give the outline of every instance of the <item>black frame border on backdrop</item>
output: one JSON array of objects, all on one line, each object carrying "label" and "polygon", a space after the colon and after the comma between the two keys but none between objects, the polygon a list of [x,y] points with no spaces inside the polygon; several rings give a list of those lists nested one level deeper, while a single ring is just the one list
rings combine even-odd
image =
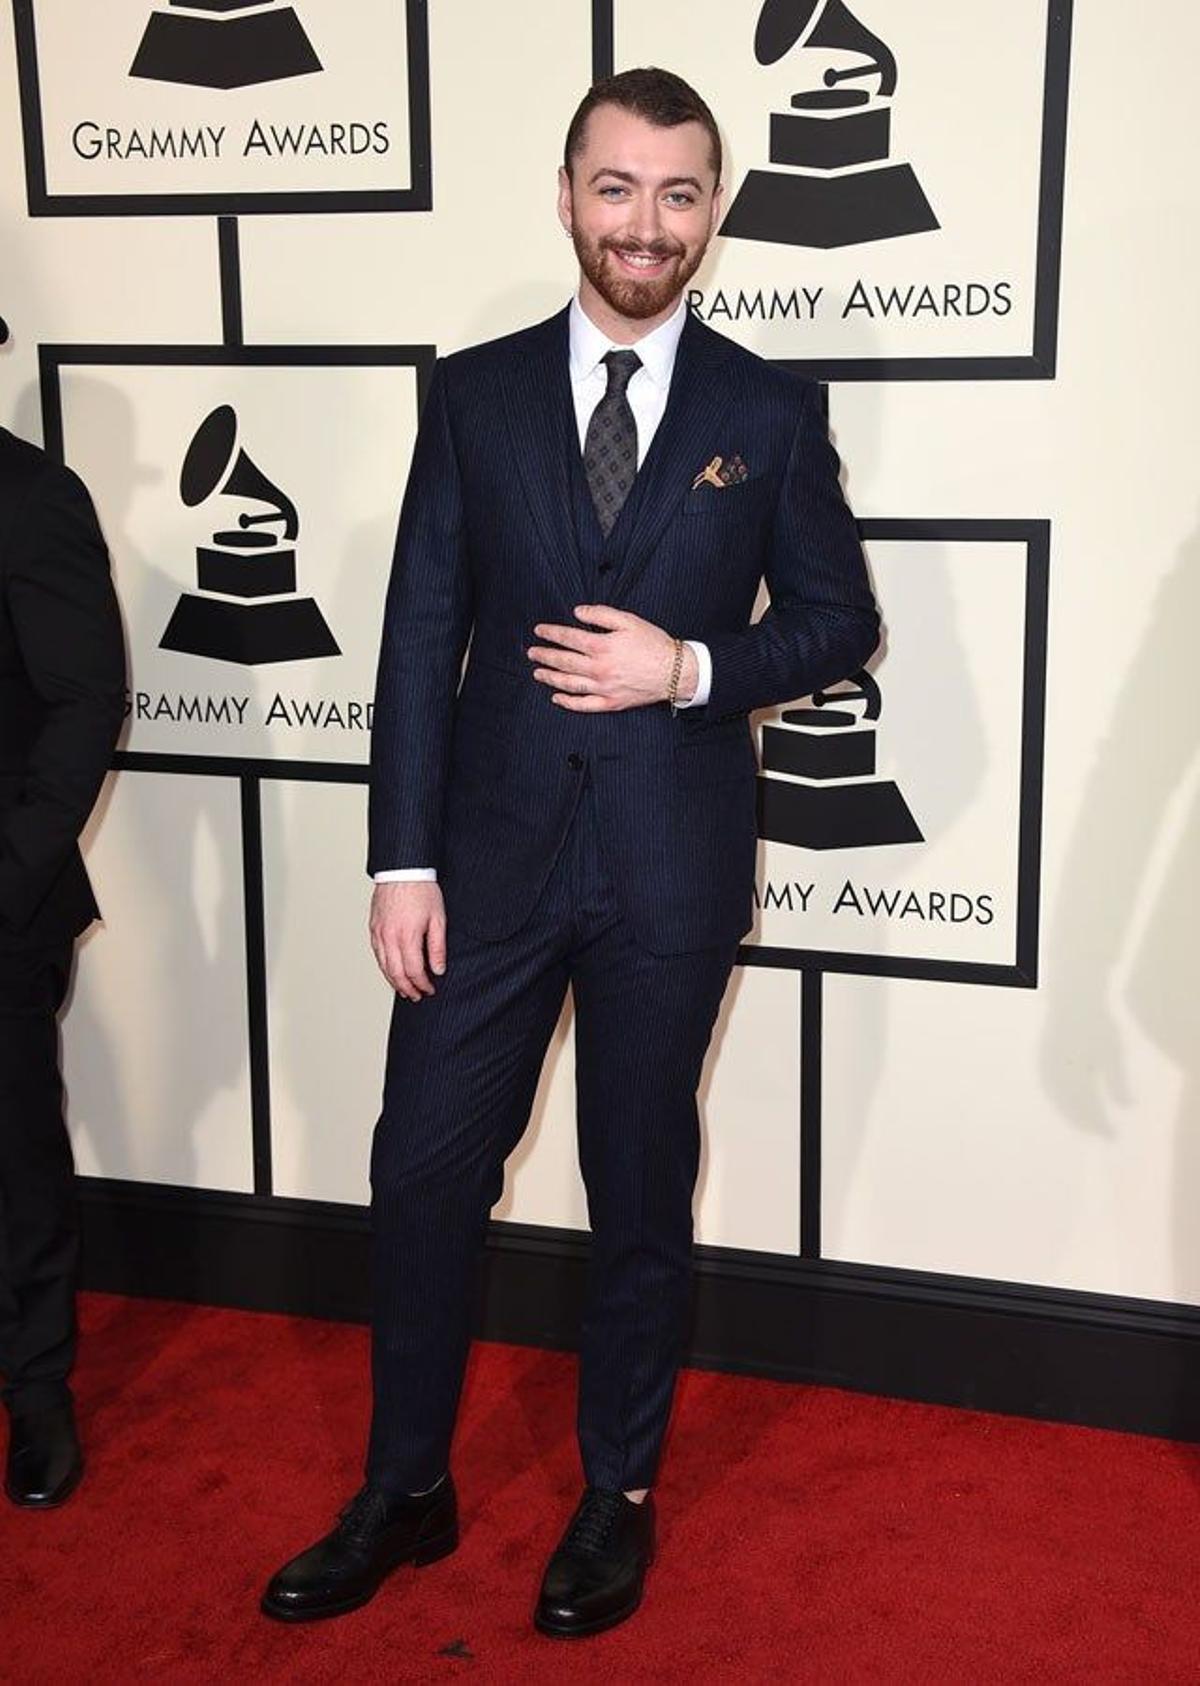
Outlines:
[{"label": "black frame border on backdrop", "polygon": [[408,69],[409,187],[396,189],[189,193],[113,194],[56,194],[48,191],[34,0],[12,0],[24,145],[27,203],[30,216],[159,216],[353,212],[421,212],[433,209],[430,74],[428,0],[401,0],[405,7]]},{"label": "black frame border on backdrop", "polygon": [[1040,885],[1051,524],[1045,520],[997,519],[862,519],[856,523],[863,542],[1021,543],[1026,550],[1022,691],[1021,745],[1017,821],[1017,904],[1015,916],[1015,954],[1010,965],[889,955],[745,945],[738,958],[747,964],[820,972],[1026,988],[1036,988],[1038,970]]},{"label": "black frame border on backdrop", "polygon": [[[39,346],[39,379],[45,449],[59,461],[66,461],[60,374],[64,367],[112,366],[261,368],[266,367],[412,367],[416,376],[416,423],[424,407],[438,353],[434,344],[382,345],[244,345],[241,338],[241,303],[237,256],[237,221],[220,219],[219,228],[222,305],[226,342],[213,345],[151,345],[43,344]],[[268,757],[217,756],[167,752],[117,751],[112,765],[158,771],[366,783],[367,764],[354,762],[286,761]]]},{"label": "black frame border on backdrop", "polygon": [[[223,319],[227,337],[223,344],[151,344],[43,343],[38,346],[40,392],[45,449],[59,461],[65,461],[60,371],[65,367],[86,366],[213,367],[413,367],[417,380],[417,416],[424,406],[438,352],[433,343],[391,344],[244,344],[241,340],[241,297],[237,258],[237,224],[218,224]],[[243,771],[255,764],[235,757],[237,767]]]},{"label": "black frame border on backdrop", "polygon": [[[1047,0],[1047,26],[1039,182],[1032,351],[1024,356],[776,359],[780,366],[821,381],[1014,380],[1050,380],[1056,376],[1073,0]],[[615,72],[615,0],[592,0],[593,80],[600,80]]]}]

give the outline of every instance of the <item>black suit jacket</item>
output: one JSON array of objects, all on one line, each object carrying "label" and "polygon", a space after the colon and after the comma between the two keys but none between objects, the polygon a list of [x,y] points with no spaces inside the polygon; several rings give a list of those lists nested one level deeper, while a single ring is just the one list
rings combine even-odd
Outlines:
[{"label": "black suit jacket", "polygon": [[[427,865],[438,868],[449,916],[485,939],[502,940],[528,918],[566,832],[585,776],[593,780],[602,845],[623,910],[644,946],[664,954],[735,942],[749,927],[756,843],[754,757],[747,716],[751,710],[800,697],[855,672],[876,646],[879,623],[853,519],[844,501],[816,387],[760,360],[689,316],[681,337],[666,411],[611,539],[589,543],[580,520],[580,456],[568,369],[568,312],[540,325],[442,360],[433,376],[405,496],[385,617],[372,740],[369,871]],[[676,635],[707,641],[714,665],[708,705],[673,714],[666,704],[616,713],[578,714],[555,707],[525,654],[537,622],[571,623],[575,605],[601,601],[631,610]],[[742,484],[692,489],[698,473],[717,455],[742,458],[749,472]],[[757,625],[751,615],[764,578],[772,603]]]},{"label": "black suit jacket", "polygon": [[0,428],[0,950],[54,945],[75,937],[98,913],[76,842],[96,799],[124,714],[125,662],[120,618],[112,587],[107,553],[89,495],[75,473],[51,461],[42,451]]}]

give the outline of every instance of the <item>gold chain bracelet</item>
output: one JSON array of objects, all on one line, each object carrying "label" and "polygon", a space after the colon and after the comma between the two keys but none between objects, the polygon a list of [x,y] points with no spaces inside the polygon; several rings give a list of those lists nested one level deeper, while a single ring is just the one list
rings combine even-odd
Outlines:
[{"label": "gold chain bracelet", "polygon": [[667,698],[673,714],[678,711],[678,690],[682,672],[685,646],[683,640],[674,638],[674,654],[667,692]]}]

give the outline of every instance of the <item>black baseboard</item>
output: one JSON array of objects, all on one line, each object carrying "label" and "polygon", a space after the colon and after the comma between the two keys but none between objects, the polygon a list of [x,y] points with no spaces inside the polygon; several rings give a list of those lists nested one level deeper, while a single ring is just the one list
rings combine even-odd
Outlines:
[{"label": "black baseboard", "polygon": [[[832,1262],[701,1247],[686,1361],[694,1366],[839,1387],[908,1399],[1200,1441],[1200,1308]],[[95,1290],[362,1322],[368,1315],[368,1224],[362,1208],[248,1195],[219,1194],[142,1184],[80,1179],[84,1237],[83,1284]],[[587,1238],[571,1232],[505,1224],[492,1228],[481,1275],[477,1330],[483,1338],[569,1349],[575,1342],[587,1262]]]}]

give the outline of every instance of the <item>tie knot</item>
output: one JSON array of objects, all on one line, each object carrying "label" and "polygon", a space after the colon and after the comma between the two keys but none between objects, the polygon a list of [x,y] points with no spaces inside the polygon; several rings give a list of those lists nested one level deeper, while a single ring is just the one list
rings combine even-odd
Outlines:
[{"label": "tie knot", "polygon": [[610,350],[605,355],[603,360],[608,368],[608,380],[606,396],[619,395],[624,393],[632,377],[642,365],[640,357],[634,350]]}]

